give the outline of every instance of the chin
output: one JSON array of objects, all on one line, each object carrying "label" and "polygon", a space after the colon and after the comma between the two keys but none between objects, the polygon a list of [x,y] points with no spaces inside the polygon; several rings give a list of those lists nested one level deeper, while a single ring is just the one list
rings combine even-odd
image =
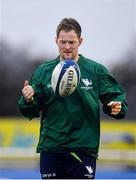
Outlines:
[{"label": "chin", "polygon": [[73,59],[72,55],[63,55],[63,59]]},{"label": "chin", "polygon": [[65,59],[75,59],[71,56],[65,56]]}]

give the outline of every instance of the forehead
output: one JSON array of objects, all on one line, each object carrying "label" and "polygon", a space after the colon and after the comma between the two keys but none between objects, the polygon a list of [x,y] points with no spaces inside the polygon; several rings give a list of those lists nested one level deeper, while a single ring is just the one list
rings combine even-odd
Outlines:
[{"label": "forehead", "polygon": [[56,38],[58,39],[62,40],[61,39],[65,40],[69,39],[70,40],[75,40],[73,39],[77,40],[78,38],[78,37],[74,30],[69,31],[61,30],[58,37]]}]

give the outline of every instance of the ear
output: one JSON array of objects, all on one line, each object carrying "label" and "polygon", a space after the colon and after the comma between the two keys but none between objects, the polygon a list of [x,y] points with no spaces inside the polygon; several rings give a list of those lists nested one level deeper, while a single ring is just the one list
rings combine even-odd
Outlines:
[{"label": "ear", "polygon": [[58,38],[56,36],[55,39],[56,44],[58,44]]},{"label": "ear", "polygon": [[83,38],[81,36],[79,39],[79,46],[82,44],[83,40]]}]

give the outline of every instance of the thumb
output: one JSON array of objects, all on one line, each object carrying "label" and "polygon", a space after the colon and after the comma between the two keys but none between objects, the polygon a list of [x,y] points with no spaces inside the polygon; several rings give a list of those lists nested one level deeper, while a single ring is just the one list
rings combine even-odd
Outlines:
[{"label": "thumb", "polygon": [[29,85],[29,84],[28,80],[25,80],[24,85],[24,87],[28,85]]},{"label": "thumb", "polygon": [[114,102],[112,101],[106,105],[111,106],[112,106]]}]

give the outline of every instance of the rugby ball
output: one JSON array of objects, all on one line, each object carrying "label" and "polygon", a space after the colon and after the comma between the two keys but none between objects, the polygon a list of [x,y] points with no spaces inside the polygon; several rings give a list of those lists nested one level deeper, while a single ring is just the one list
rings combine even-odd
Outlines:
[{"label": "rugby ball", "polygon": [[80,81],[80,70],[78,65],[74,60],[70,59],[71,60],[65,60],[57,64],[53,71],[51,79],[51,83],[53,91],[58,94],[58,95],[62,97],[72,94],[75,90],[77,86],[79,81]]}]

